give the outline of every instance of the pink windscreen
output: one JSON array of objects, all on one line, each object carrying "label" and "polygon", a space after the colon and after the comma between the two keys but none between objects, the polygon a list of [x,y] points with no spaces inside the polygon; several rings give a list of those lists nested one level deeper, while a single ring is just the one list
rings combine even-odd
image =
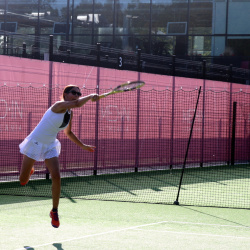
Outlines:
[{"label": "pink windscreen", "polygon": [[[112,95],[101,100],[98,104],[90,101],[80,109],[75,109],[72,130],[83,143],[97,146],[94,154],[82,150],[74,144],[61,132],[57,135],[62,145],[62,151],[60,156],[61,170],[65,173],[74,171],[89,170],[101,171],[105,169],[137,168],[142,170],[146,167],[161,168],[177,167],[183,163],[200,85],[202,89],[197,110],[187,162],[189,164],[223,163],[230,161],[233,113],[233,103],[237,101],[235,159],[240,162],[249,161],[250,115],[250,91],[249,86],[229,83],[150,74],[80,65],[73,65],[3,56],[0,56],[1,73],[0,78],[0,176],[6,176],[11,175],[18,176],[22,159],[18,146],[22,141],[36,126],[49,106],[60,99],[64,87],[69,84],[78,85],[84,95],[98,92],[103,93],[126,81],[143,80],[147,84],[140,90]],[[47,172],[44,163],[37,163],[37,170],[42,173]]]}]

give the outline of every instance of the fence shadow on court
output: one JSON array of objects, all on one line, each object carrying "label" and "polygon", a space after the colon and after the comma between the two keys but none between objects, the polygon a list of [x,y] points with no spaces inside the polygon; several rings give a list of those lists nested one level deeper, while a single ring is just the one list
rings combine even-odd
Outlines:
[{"label": "fence shadow on court", "polygon": [[[151,171],[134,173],[111,174],[92,176],[82,176],[62,178],[62,189],[61,196],[69,199],[73,202],[77,202],[77,199],[88,199],[107,200],[152,203],[173,204],[176,198],[181,174],[181,169],[176,169],[172,170]],[[250,180],[250,165],[240,165],[238,166],[222,166],[210,167],[188,168],[185,171],[180,194],[180,203],[184,205],[219,206],[248,208],[250,198],[247,190]],[[38,197],[51,198],[51,180],[32,180],[24,187],[20,186],[18,182],[4,183],[0,183],[0,194],[6,194],[15,196]]]}]

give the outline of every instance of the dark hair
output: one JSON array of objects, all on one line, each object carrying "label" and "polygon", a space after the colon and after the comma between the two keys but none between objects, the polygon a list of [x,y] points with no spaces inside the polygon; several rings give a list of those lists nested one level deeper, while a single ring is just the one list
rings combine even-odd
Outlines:
[{"label": "dark hair", "polygon": [[68,85],[64,88],[63,93],[62,99],[64,100],[65,99],[64,96],[65,93],[69,93],[73,88],[78,88],[80,92],[80,88],[78,86],[74,85]]}]

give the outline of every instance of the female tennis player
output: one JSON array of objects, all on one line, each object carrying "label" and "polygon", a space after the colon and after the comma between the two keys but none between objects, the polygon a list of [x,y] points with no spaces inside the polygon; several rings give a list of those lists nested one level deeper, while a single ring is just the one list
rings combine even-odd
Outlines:
[{"label": "female tennis player", "polygon": [[96,146],[87,145],[83,144],[75,135],[71,130],[72,124],[73,113],[72,109],[81,107],[90,100],[95,101],[99,100],[99,95],[95,94],[91,94],[81,98],[80,88],[74,85],[69,85],[64,88],[62,101],[58,101],[47,110],[39,123],[35,128],[24,140],[19,146],[20,152],[24,155],[23,158],[19,180],[21,185],[26,185],[28,182],[30,177],[34,172],[34,168],[33,166],[36,161],[44,161],[51,175],[52,183],[52,196],[53,206],[51,212],[50,210],[51,223],[53,227],[58,228],[60,224],[58,216],[58,210],[61,188],[61,182],[59,164],[58,158],[61,150],[61,145],[57,138],[56,138],[59,131],[64,130],[64,131],[68,138],[84,150],[91,152],[93,152]]}]

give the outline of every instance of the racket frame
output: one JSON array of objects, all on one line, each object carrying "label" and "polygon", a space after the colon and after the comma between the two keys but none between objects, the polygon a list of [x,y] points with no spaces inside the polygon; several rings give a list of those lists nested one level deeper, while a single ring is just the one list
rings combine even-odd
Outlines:
[{"label": "racket frame", "polygon": [[[118,86],[111,91],[103,94],[99,95],[99,99],[102,98],[103,98],[110,95],[118,93],[130,91],[141,88],[141,87],[146,84],[145,83],[144,81],[128,81]],[[121,88],[127,86],[129,86],[136,83],[139,83],[136,87],[130,88],[123,90],[118,90]]]}]

